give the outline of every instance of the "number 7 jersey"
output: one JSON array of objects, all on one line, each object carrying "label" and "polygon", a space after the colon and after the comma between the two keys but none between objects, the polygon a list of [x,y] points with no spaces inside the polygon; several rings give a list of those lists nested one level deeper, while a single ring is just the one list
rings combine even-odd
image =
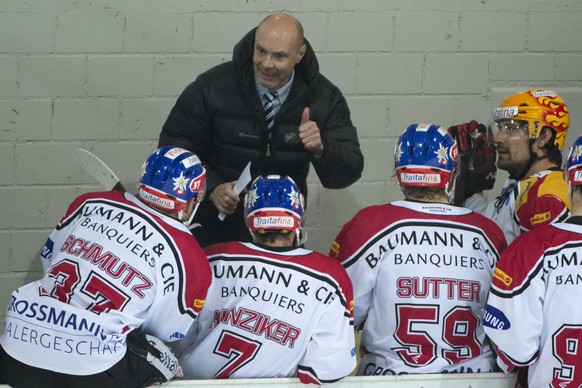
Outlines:
[{"label": "number 7 jersey", "polygon": [[502,231],[490,220],[467,209],[444,204],[398,201],[391,204],[372,206],[362,210],[342,228],[331,247],[330,256],[337,258],[347,270],[354,286],[354,322],[356,327],[363,326],[361,345],[362,358],[358,368],[358,375],[384,375],[414,373],[483,372],[494,370],[494,357],[486,339],[482,324],[483,309],[490,286],[493,270],[500,253],[507,246]]},{"label": "number 7 jersey", "polygon": [[191,346],[183,352],[177,350],[185,378],[204,379],[298,377],[304,383],[322,384],[336,381],[351,373],[356,364],[352,311],[353,299],[351,282],[343,267],[325,255],[301,248],[285,247],[278,248],[246,243],[232,242],[212,245],[205,248],[212,269],[213,279],[206,303],[199,317],[201,330]]}]

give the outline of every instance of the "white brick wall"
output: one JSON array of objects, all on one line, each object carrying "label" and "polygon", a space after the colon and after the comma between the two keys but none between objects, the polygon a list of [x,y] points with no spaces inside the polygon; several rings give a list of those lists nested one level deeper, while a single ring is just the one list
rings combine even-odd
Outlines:
[{"label": "white brick wall", "polygon": [[282,10],[292,12],[303,22],[307,37],[318,53],[322,72],[342,89],[348,99],[366,159],[362,180],[346,190],[323,190],[315,174],[310,174],[307,222],[311,248],[325,252],[342,224],[363,206],[399,199],[401,194],[392,176],[392,154],[395,137],[411,122],[435,122],[446,126],[474,118],[486,122],[493,107],[506,95],[531,87],[550,87],[561,93],[570,107],[572,122],[567,145],[581,132],[582,110],[582,0],[549,0],[541,2],[473,1],[320,0],[299,2],[279,0],[190,0],[105,0],[86,2],[71,0],[0,0],[0,252],[0,318],[12,289],[39,276],[40,266],[36,256],[50,231],[76,194],[101,188],[72,163],[72,151],[83,146],[98,154],[134,190],[142,160],[154,149],[160,129],[178,95],[200,72],[229,59],[235,42],[269,13]]}]

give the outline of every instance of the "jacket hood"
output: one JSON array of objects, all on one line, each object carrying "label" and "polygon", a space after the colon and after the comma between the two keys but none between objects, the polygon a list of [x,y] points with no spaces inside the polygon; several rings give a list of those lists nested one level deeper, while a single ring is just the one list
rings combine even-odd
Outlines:
[{"label": "jacket hood", "polygon": [[[232,60],[235,68],[241,73],[243,77],[249,74],[249,70],[252,74],[252,61],[254,49],[255,33],[258,27],[255,27],[244,36],[234,47]],[[296,75],[302,78],[306,83],[312,87],[316,84],[319,74],[319,65],[315,53],[307,39],[303,38],[306,45],[306,53],[302,59],[295,67]]]}]

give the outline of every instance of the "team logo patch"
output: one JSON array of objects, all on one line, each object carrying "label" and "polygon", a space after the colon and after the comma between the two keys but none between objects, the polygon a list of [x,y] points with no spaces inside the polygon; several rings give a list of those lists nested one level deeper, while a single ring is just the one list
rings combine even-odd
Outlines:
[{"label": "team logo patch", "polygon": [[403,155],[402,147],[402,143],[400,142],[395,145],[394,154],[395,164],[398,164],[400,161],[401,156]]},{"label": "team logo patch", "polygon": [[484,326],[499,330],[507,330],[511,327],[511,323],[505,314],[500,310],[490,305],[487,305],[483,316],[483,322]]},{"label": "team logo patch", "polygon": [[557,93],[553,91],[545,90],[540,90],[532,93],[533,96],[537,98],[542,97],[548,97],[555,98],[557,95]]},{"label": "team logo patch", "polygon": [[202,308],[204,306],[205,302],[205,300],[197,299],[195,299],[193,305],[196,308]]},{"label": "team logo patch", "polygon": [[195,165],[201,164],[200,160],[199,159],[196,155],[193,155],[184,159],[183,159],[181,163],[183,164],[185,168],[189,168]]},{"label": "team logo patch", "polygon": [[291,132],[284,134],[284,140],[285,144],[292,146],[300,143],[300,139],[297,133]]},{"label": "team logo patch", "polygon": [[185,336],[183,333],[177,332],[171,333],[170,338],[182,339],[186,337]]},{"label": "team logo patch", "polygon": [[298,191],[296,191],[292,188],[290,193],[287,194],[288,197],[290,202],[293,207],[293,208],[297,209],[302,205],[301,200],[302,200],[301,195]]},{"label": "team logo patch", "polygon": [[493,113],[493,119],[495,120],[502,119],[511,118],[515,117],[518,113],[518,107],[516,106],[509,106],[505,107],[500,107],[495,109]]},{"label": "team logo patch", "polygon": [[336,258],[339,253],[340,247],[340,244],[335,241],[333,241],[331,248],[331,250],[335,255]]},{"label": "team logo patch", "polygon": [[458,160],[458,148],[457,144],[455,144],[451,147],[450,154],[451,159],[456,160],[454,161]]},{"label": "team logo patch", "polygon": [[196,179],[191,181],[189,187],[192,192],[197,192],[202,186],[203,181],[204,183],[204,178],[202,177]]},{"label": "team logo patch", "polygon": [[534,225],[543,223],[549,221],[551,217],[551,213],[548,211],[549,212],[539,213],[541,214],[536,214],[532,217],[530,219],[531,224]]},{"label": "team logo patch", "polygon": [[253,207],[258,198],[257,189],[258,188],[252,189],[254,190],[249,191],[246,197],[246,205],[249,209]]},{"label": "team logo patch", "polygon": [[579,158],[582,156],[582,145],[578,145],[572,148],[570,153],[569,158],[572,162],[574,162]]},{"label": "team logo patch", "polygon": [[257,217],[253,219],[253,226],[257,228],[267,227],[272,228],[288,228],[294,226],[294,221],[293,217],[287,216],[268,216],[264,217]]},{"label": "team logo patch", "polygon": [[141,197],[145,200],[155,204],[164,209],[171,210],[175,209],[174,208],[174,202],[170,200],[163,198],[160,197],[147,192],[144,190],[140,190],[140,197]]},{"label": "team logo patch", "polygon": [[166,157],[173,160],[180,155],[188,151],[185,151],[187,150],[177,147],[176,147],[167,151],[164,155]]},{"label": "team logo patch", "polygon": [[444,147],[442,143],[441,143],[438,150],[434,152],[440,164],[445,165],[448,163],[449,157],[449,152],[447,147]]},{"label": "team logo patch", "polygon": [[501,281],[504,285],[509,287],[511,284],[513,280],[512,278],[499,268],[495,268],[494,272],[493,277]]},{"label": "team logo patch", "polygon": [[190,180],[190,179],[185,177],[183,170],[178,177],[172,178],[173,180],[173,190],[177,193],[181,195],[185,193],[187,185]]},{"label": "team logo patch", "polygon": [[42,250],[40,255],[42,259],[51,260],[52,258],[52,253],[54,245],[54,243],[50,238],[46,241],[45,245]]},{"label": "team logo patch", "polygon": [[426,174],[406,173],[404,172],[400,174],[401,182],[404,183],[415,183],[436,184],[440,184],[441,178],[439,174]]}]

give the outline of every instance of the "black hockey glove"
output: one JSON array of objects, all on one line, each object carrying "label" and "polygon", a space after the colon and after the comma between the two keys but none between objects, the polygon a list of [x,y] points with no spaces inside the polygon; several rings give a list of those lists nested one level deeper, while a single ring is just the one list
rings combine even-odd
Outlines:
[{"label": "black hockey glove", "polygon": [[148,382],[142,386],[152,386],[177,378],[183,377],[183,373],[177,357],[173,353],[171,349],[158,338],[151,335],[143,334],[138,328],[127,334],[127,344],[128,352],[134,357],[136,368],[139,372],[139,378]]},{"label": "black hockey glove", "polygon": [[493,143],[493,134],[491,129],[480,123],[475,120],[449,127],[448,132],[454,137],[458,144],[462,166],[460,171],[463,176],[459,176],[457,180],[457,185],[463,185],[455,193],[462,193],[460,200],[464,201],[476,193],[493,188],[496,176],[496,159],[497,155],[495,147]]}]

